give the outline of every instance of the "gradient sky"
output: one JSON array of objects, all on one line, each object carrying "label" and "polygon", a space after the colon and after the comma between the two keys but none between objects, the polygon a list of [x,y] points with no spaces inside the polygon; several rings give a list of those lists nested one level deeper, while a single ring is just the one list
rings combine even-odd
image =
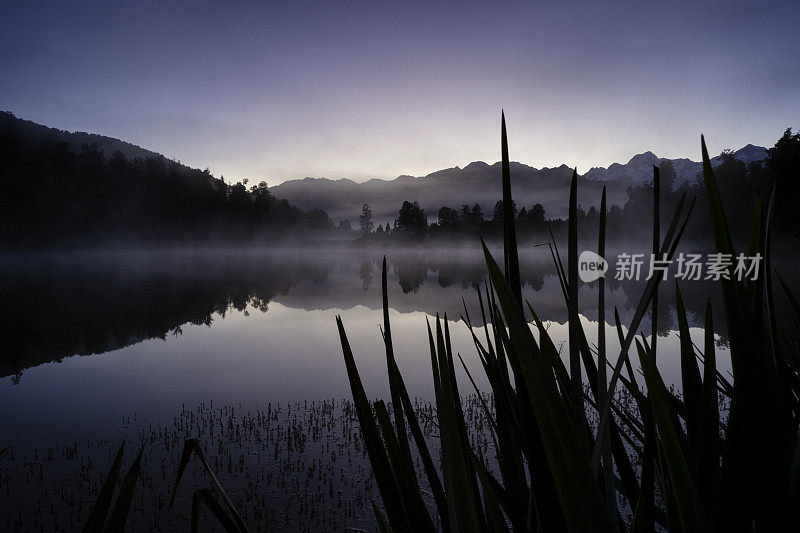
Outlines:
[{"label": "gradient sky", "polygon": [[267,180],[271,185],[302,176],[361,179],[417,175],[478,160],[499,160],[499,109],[506,110],[512,159],[536,166],[577,165],[580,173],[650,150],[663,157],[699,157],[699,133],[705,133],[712,153],[750,143],[771,146],[788,126],[800,127],[800,8],[798,2],[574,2],[398,3],[366,2],[42,2],[5,1],[0,16],[0,107],[20,117],[63,129],[95,132],[126,140],[230,179]]}]

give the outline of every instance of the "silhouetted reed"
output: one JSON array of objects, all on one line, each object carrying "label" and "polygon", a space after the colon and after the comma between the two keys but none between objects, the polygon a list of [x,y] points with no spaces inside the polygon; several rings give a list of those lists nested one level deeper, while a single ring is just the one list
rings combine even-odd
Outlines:
[{"label": "silhouetted reed", "polygon": [[[735,281],[732,264],[721,284],[734,379],[730,381],[717,370],[711,306],[706,307],[704,349],[693,346],[679,287],[675,284],[680,339],[681,395],[666,387],[656,364],[656,315],[650,342],[638,329],[650,306],[655,316],[657,292],[664,273],[656,272],[646,284],[631,322],[624,329],[616,312],[614,319],[621,349],[615,361],[606,358],[603,284],[599,283],[599,346],[590,347],[578,315],[577,172],[573,176],[570,194],[567,263],[566,270],[554,241],[551,245],[569,316],[569,351],[566,365],[531,303],[522,302],[505,122],[501,126],[502,177],[504,212],[504,257],[502,270],[484,244],[483,248],[490,281],[478,293],[485,333],[479,338],[466,315],[479,359],[492,390],[493,405],[481,404],[493,438],[490,451],[476,446],[467,438],[467,421],[457,383],[448,322],[438,317],[428,331],[442,462],[435,468],[395,360],[388,311],[385,260],[383,276],[384,341],[394,413],[394,423],[382,401],[367,401],[341,317],[337,322],[355,406],[383,505],[374,507],[379,526],[386,531],[505,531],[651,531],[659,527],[673,531],[735,530],[772,531],[795,516],[800,478],[800,442],[798,438],[800,349],[776,318],[770,255],[770,232],[775,191],[767,205],[756,197],[749,254],[764,257],[757,280]],[[659,226],[658,171],[655,167],[653,253],[671,260],[694,206],[681,198],[664,235]],[[704,183],[718,253],[736,256],[705,142],[701,139]],[[424,493],[415,475],[410,450],[412,439],[422,459],[437,508],[430,513],[424,504]],[[605,244],[605,197],[601,203],[598,248],[602,256]],[[800,304],[778,276],[791,305],[795,323],[800,323]],[[644,382],[640,382],[629,355],[633,349],[638,355]],[[486,467],[487,452],[496,456],[499,476]],[[727,419],[720,418],[720,402],[729,406]]]}]

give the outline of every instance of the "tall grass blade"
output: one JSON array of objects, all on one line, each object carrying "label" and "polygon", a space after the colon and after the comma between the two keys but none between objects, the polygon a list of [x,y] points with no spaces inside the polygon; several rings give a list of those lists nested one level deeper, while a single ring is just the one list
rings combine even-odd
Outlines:
[{"label": "tall grass blade", "polygon": [[698,486],[705,505],[706,509],[713,509],[717,506],[713,495],[718,494],[719,472],[719,458],[721,454],[720,439],[720,429],[719,396],[717,382],[717,372],[713,319],[710,299],[706,303],[705,318],[704,357],[702,402],[702,413],[700,426],[701,436],[698,462],[700,474],[698,478]]},{"label": "tall grass blade", "polygon": [[371,500],[372,509],[377,522],[378,528],[381,533],[392,533],[392,529],[389,524],[384,514],[377,505],[374,500]]},{"label": "tall grass blade", "polygon": [[179,485],[192,454],[193,453],[198,457],[206,472],[211,478],[213,482],[223,499],[238,528],[242,531],[247,531],[247,527],[232,501],[220,483],[206,459],[204,455],[198,438],[187,439],[184,443],[184,448],[179,463],[178,471],[170,500],[170,507],[173,506]]},{"label": "tall grass blade", "polygon": [[510,179],[510,166],[506,128],[504,113],[501,110],[501,141],[502,175],[503,215],[504,255],[506,277],[509,281],[513,294],[521,308],[522,307],[521,284],[515,223],[514,205],[512,197]]},{"label": "tall grass blade", "polygon": [[[652,258],[653,261],[660,259],[659,255],[660,235],[660,171],[658,166],[653,165],[653,221]],[[657,338],[658,316],[658,289],[657,287],[652,297],[651,317],[652,321],[651,326],[651,349],[654,360],[657,360]]]},{"label": "tall grass blade", "polygon": [[569,360],[570,364],[571,402],[575,427],[581,429],[586,426],[585,406],[583,400],[583,386],[579,342],[579,334],[580,320],[578,306],[578,262],[577,239],[577,170],[575,169],[572,176],[570,188],[568,218],[568,298],[567,302],[568,308]]},{"label": "tall grass blade", "polygon": [[[720,499],[721,527],[727,529],[742,527],[757,518],[774,520],[777,515],[775,510],[780,501],[777,491],[782,484],[791,459],[796,433],[792,431],[787,404],[780,399],[781,386],[774,356],[768,351],[770,334],[761,309],[754,309],[750,304],[755,300],[749,297],[744,284],[736,281],[731,268],[729,279],[721,280],[726,327],[728,334],[734,380],[723,461],[723,494]],[[704,181],[717,252],[736,256],[714,171],[709,158],[704,138],[701,136]],[[757,493],[750,495],[751,487],[761,487]]]},{"label": "tall grass blade", "polygon": [[470,452],[474,469],[476,472],[481,483],[483,500],[483,504],[486,512],[487,527],[487,531],[498,532],[508,531],[508,527],[500,507],[499,498],[495,489],[497,483],[492,481],[492,477],[478,456]]},{"label": "tall grass blade", "polygon": [[686,312],[681,292],[676,280],[675,285],[676,297],[676,312],[678,321],[680,340],[680,351],[682,386],[686,416],[686,429],[690,449],[692,455],[690,463],[693,472],[698,473],[701,443],[701,425],[703,417],[702,396],[702,383],[693,344],[690,335]]},{"label": "tall grass blade", "polygon": [[[598,337],[597,348],[598,352],[597,359],[597,401],[598,405],[604,404],[607,394],[607,371],[606,342],[605,331],[606,327],[605,310],[605,279],[602,275],[598,281]],[[602,445],[603,477],[603,486],[605,490],[605,498],[612,516],[616,516],[617,510],[614,481],[614,467],[611,446],[610,432],[607,431]],[[607,212],[606,197],[606,187],[603,186],[600,205],[598,240],[598,253],[599,257],[605,257],[606,221]]]},{"label": "tall grass blade", "polygon": [[194,492],[192,498],[191,532],[195,533],[199,531],[199,525],[201,505],[205,505],[211,512],[226,532],[231,533],[240,533],[247,530],[240,529],[237,525],[228,515],[220,504],[216,500],[211,492],[208,488],[201,488]]},{"label": "tall grass blade", "polygon": [[377,427],[356,366],[351,348],[340,315],[336,319],[352,394],[365,446],[369,456],[378,489],[390,520],[394,524],[404,524],[408,527],[407,518],[400,504],[397,483],[392,471],[389,460]]},{"label": "tall grass blade", "polygon": [[582,509],[582,512],[565,512],[564,518],[570,531],[616,531],[616,526],[610,515],[587,462],[587,449],[584,436],[572,425],[563,421],[571,418],[569,411],[559,396],[553,379],[551,367],[543,360],[531,332],[516,303],[507,283],[485,244],[482,244],[487,265],[509,328],[510,338],[517,353],[527,355],[519,358],[521,377],[525,380],[529,404],[533,410],[558,496],[564,510]]},{"label": "tall grass blade", "polygon": [[681,428],[674,416],[666,399],[666,390],[651,354],[637,339],[636,346],[647,385],[653,419],[658,429],[659,441],[671,487],[668,494],[674,498],[675,512],[679,519],[682,531],[701,532],[709,530],[708,522],[689,469],[678,434]]},{"label": "tall grass blade", "polygon": [[[449,531],[448,514],[446,497],[439,477],[433,462],[432,457],[406,388],[405,384],[395,360],[391,358],[388,365],[391,380],[393,378],[413,437],[420,455],[426,475],[438,509],[445,531]],[[408,461],[410,462],[410,455]]]},{"label": "tall grass blade", "polygon": [[641,489],[635,503],[634,517],[631,527],[632,533],[642,533],[654,531],[655,510],[655,466],[657,441],[655,427],[648,399],[640,401],[642,419],[644,427],[644,435],[641,456]]},{"label": "tall grass blade", "polygon": [[444,334],[441,319],[437,316],[436,323],[437,363],[440,380],[441,399],[437,406],[437,410],[445,471],[450,474],[444,477],[452,531],[475,531],[480,529],[481,522],[477,507],[478,495],[473,488],[475,481],[475,473],[466,461],[469,442],[462,442],[462,432],[459,426],[459,415],[458,394],[450,353],[447,347],[449,340]]},{"label": "tall grass blade", "polygon": [[794,322],[800,331],[800,302],[781,275],[776,273],[776,276],[783,291],[789,302],[793,315]]},{"label": "tall grass blade", "polygon": [[383,333],[389,376],[390,391],[395,419],[395,423],[398,441],[402,452],[407,460],[411,462],[411,453],[404,420],[404,408],[401,397],[400,389],[401,385],[397,382],[402,380],[399,371],[394,371],[397,367],[394,355],[389,312],[387,282],[387,269],[386,258],[384,255],[382,265],[382,275],[381,279],[382,285]]},{"label": "tall grass blade", "polygon": [[[636,307],[628,332],[621,344],[620,353],[615,364],[609,383],[609,393],[598,412],[599,419],[597,440],[591,458],[592,471],[598,471],[602,446],[601,443],[608,426],[607,419],[610,415],[610,405],[619,378],[628,358],[629,350],[632,344],[642,319],[663,277],[663,272],[657,271],[648,281]],[[683,210],[684,198],[682,197],[677,206],[663,243],[659,251],[659,255],[671,260],[690,217],[694,206],[694,199],[691,203],[677,233],[675,231]]]},{"label": "tall grass blade", "polygon": [[107,527],[107,531],[124,531],[132,501],[135,494],[135,489],[139,476],[141,468],[142,455],[144,450],[144,444],[142,444],[134,462],[125,475],[121,488],[110,517]]},{"label": "tall grass blade", "polygon": [[111,503],[121,467],[125,443],[123,441],[116,454],[111,467],[102,485],[99,493],[83,529],[83,533],[98,532],[102,532]]},{"label": "tall grass blade", "polygon": [[387,409],[383,401],[375,401],[375,415],[382,433],[386,449],[390,462],[394,478],[398,486],[398,493],[405,515],[409,518],[408,523],[414,525],[414,529],[420,531],[434,531],[434,526],[421,495],[412,460],[406,457],[400,445],[392,427]]}]

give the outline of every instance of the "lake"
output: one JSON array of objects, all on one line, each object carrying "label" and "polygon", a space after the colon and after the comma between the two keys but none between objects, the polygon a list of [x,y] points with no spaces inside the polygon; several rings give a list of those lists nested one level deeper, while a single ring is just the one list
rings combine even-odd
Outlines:
[{"label": "lake", "polygon": [[[454,345],[482,389],[486,386],[468,327],[460,318],[468,312],[478,337],[484,335],[476,288],[483,283],[485,268],[479,249],[376,249],[323,245],[315,248],[263,250],[228,250],[19,254],[5,257],[0,270],[0,339],[0,446],[14,445],[13,460],[0,463],[0,489],[12,495],[0,501],[0,526],[37,523],[46,528],[78,529],[120,441],[129,441],[126,457],[133,456],[141,439],[148,439],[147,467],[142,490],[151,496],[136,503],[131,519],[135,524],[184,529],[191,490],[186,486],[175,510],[166,512],[160,499],[171,486],[183,439],[200,432],[208,438],[208,456],[224,455],[234,464],[222,478],[254,521],[268,519],[251,510],[260,489],[242,487],[243,475],[236,475],[236,459],[254,472],[284,472],[286,464],[300,461],[297,450],[275,449],[274,459],[263,458],[257,440],[245,442],[233,426],[257,428],[286,444],[292,425],[303,423],[305,454],[339,445],[338,457],[319,458],[319,464],[334,464],[351,451],[339,437],[358,433],[347,403],[351,397],[334,317],[341,314],[369,397],[389,397],[381,330],[381,259],[387,255],[390,314],[397,360],[412,397],[430,401],[433,395],[426,322],[446,313]],[[286,500],[278,490],[270,506],[282,509],[269,519],[274,528],[296,529],[350,525],[369,527],[371,514],[367,498],[356,511],[335,516],[338,500],[364,498],[370,491],[368,465],[360,451],[356,462],[364,480],[358,486],[339,481],[327,502],[333,514],[320,513],[314,523],[300,500]],[[547,324],[550,335],[567,354],[566,308],[549,249],[531,247],[521,256],[525,297]],[[680,384],[677,326],[671,283],[663,284],[659,324],[659,364],[668,383]],[[682,284],[694,342],[702,347],[702,319],[707,297],[717,310],[722,310],[714,283],[697,281]],[[607,279],[607,318],[617,308],[625,325],[631,318],[645,282],[619,282]],[[597,283],[580,285],[579,306],[590,346],[597,338]],[[314,441],[311,420],[328,420],[328,436]],[[718,338],[720,371],[730,371],[724,337]],[[619,349],[614,328],[607,326],[609,355]],[[464,372],[460,373],[461,394],[474,392]],[[207,486],[202,474],[195,471],[189,485]],[[721,311],[715,315],[716,331],[723,331]],[[304,512],[303,528],[290,514]],[[223,435],[227,423],[237,446]],[[639,329],[650,334],[649,316]],[[298,483],[302,476],[293,475],[285,483]]]}]

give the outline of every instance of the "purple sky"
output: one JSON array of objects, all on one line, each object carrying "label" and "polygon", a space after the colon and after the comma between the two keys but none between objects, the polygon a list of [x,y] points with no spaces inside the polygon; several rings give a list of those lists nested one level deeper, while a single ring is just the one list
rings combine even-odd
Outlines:
[{"label": "purple sky", "polygon": [[800,6],[797,2],[641,2],[491,2],[476,4],[349,2],[168,2],[79,2],[25,2],[5,1],[0,18],[0,108],[23,118],[63,129],[95,132],[123,139],[231,179],[267,180],[270,184],[305,176],[362,179],[417,175],[478,160],[493,162],[499,158],[499,108],[506,109],[512,159],[536,166],[577,165],[579,172],[617,162],[649,149],[661,156],[699,158],[699,133],[705,133],[712,153],[750,143],[772,146],[787,126],[800,127]]}]

